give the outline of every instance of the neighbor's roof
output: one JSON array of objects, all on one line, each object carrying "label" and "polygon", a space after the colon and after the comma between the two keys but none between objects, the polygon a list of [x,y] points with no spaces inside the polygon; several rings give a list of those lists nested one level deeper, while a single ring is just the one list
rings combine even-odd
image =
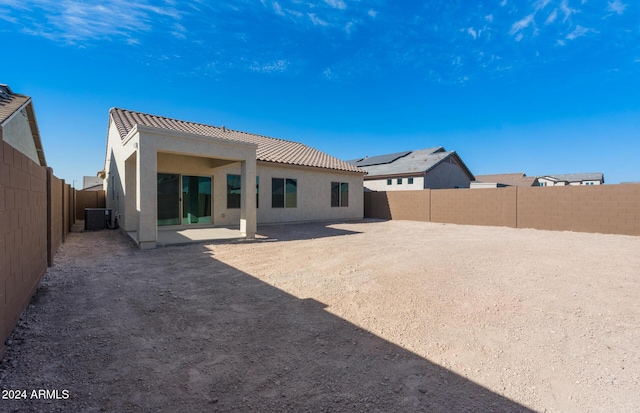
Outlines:
[{"label": "neighbor's roof", "polygon": [[533,186],[537,179],[535,176],[527,177],[525,173],[518,173],[497,174],[477,175],[475,177],[477,182],[490,183],[498,183],[507,185],[511,186],[528,187]]},{"label": "neighbor's roof", "polygon": [[24,106],[28,121],[40,165],[46,167],[47,165],[45,156],[32,102],[30,97],[22,94],[15,94],[7,84],[0,84],[0,126],[6,121],[17,111]]},{"label": "neighbor's roof", "polygon": [[8,118],[31,99],[27,96],[13,93],[10,88],[6,85],[0,84],[0,124],[4,123]]},{"label": "neighbor's roof", "polygon": [[473,175],[455,151],[446,151],[442,146],[418,150],[401,152],[385,155],[357,159],[348,162],[359,166],[368,173],[367,178],[398,175],[414,174],[424,174],[443,162],[448,160],[454,158],[473,180]]},{"label": "neighbor's roof", "polygon": [[591,173],[582,173],[564,174],[546,175],[538,177],[540,178],[548,178],[553,179],[559,181],[573,182],[592,181],[600,181],[604,182],[604,177],[602,173],[596,172]]},{"label": "neighbor's roof", "polygon": [[366,173],[362,169],[301,143],[244,132],[203,124],[179,120],[117,108],[112,108],[110,114],[122,139],[126,137],[136,124],[146,126],[216,138],[255,144],[257,145],[256,158],[259,161],[271,162],[292,165],[314,167],[353,172]]}]

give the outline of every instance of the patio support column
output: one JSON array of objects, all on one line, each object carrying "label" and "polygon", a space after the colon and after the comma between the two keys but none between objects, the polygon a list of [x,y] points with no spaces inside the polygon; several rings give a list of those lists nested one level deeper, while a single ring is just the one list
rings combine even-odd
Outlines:
[{"label": "patio support column", "polygon": [[136,160],[137,156],[135,154],[125,161],[124,188],[124,221],[119,223],[123,226],[125,231],[138,231],[138,218],[139,216],[136,203],[136,187],[137,177]]},{"label": "patio support column", "polygon": [[256,228],[257,230],[256,215],[256,195],[255,191],[256,183],[256,162],[255,157],[253,157],[241,162],[241,202],[240,231],[247,239],[251,239],[255,238]]},{"label": "patio support column", "polygon": [[139,147],[137,151],[136,174],[137,187],[136,188],[136,207],[139,212],[138,234],[137,235],[139,246],[144,249],[151,248],[155,248],[157,237],[157,151],[155,147],[146,142],[141,135],[139,142]]}]

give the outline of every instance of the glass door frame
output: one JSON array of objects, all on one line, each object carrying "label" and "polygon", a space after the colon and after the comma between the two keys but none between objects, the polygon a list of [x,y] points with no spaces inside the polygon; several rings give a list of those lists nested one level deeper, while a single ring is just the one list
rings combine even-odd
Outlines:
[{"label": "glass door frame", "polygon": [[[157,226],[165,228],[170,227],[188,227],[213,225],[213,204],[214,192],[213,188],[214,180],[212,175],[193,175],[174,173],[158,172],[157,175],[178,175],[178,184],[176,196],[178,204],[178,216],[174,218],[178,221],[167,224],[160,224],[160,218],[155,219]],[[209,217],[208,222],[203,222],[189,223],[184,217],[185,197],[183,189],[184,181],[183,177],[202,178],[207,178],[209,181],[209,194],[208,207]],[[159,193],[156,194],[158,216],[159,214],[160,204]],[[168,209],[174,210],[174,207]],[[172,217],[170,221],[174,221]]]}]

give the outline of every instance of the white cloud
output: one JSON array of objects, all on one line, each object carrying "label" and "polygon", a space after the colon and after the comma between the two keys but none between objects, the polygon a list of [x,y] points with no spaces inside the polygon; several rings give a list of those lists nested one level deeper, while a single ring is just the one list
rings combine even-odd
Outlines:
[{"label": "white cloud", "polygon": [[516,42],[520,42],[523,38],[523,34],[522,33],[518,33],[515,38]]},{"label": "white cloud", "polygon": [[486,16],[485,15],[485,20],[488,22],[493,22],[494,18],[495,17],[491,14],[490,14]]},{"label": "white cloud", "polygon": [[524,18],[517,22],[512,25],[510,32],[511,35],[515,34],[529,26],[533,21],[534,15],[534,13],[528,15]]},{"label": "white cloud", "polygon": [[187,30],[184,26],[176,22],[173,26],[174,31],[173,29],[172,33],[176,38],[185,39]]},{"label": "white cloud", "polygon": [[563,22],[570,18],[572,14],[576,12],[578,10],[573,9],[568,6],[568,0],[562,0],[560,7],[560,10],[564,13],[564,17]]},{"label": "white cloud", "polygon": [[332,7],[337,9],[341,9],[341,10],[346,8],[346,5],[343,0],[324,0],[325,3]]},{"label": "white cloud", "polygon": [[284,72],[288,69],[289,64],[288,60],[284,59],[280,59],[272,62],[267,63],[263,63],[253,62],[249,67],[249,69],[255,72],[266,73]]},{"label": "white cloud", "polygon": [[548,25],[552,23],[557,19],[558,13],[558,9],[554,9],[550,15],[548,17],[545,22],[546,25]]},{"label": "white cloud", "polygon": [[623,3],[619,0],[612,0],[614,1],[608,3],[608,5],[607,10],[613,12],[617,13],[618,15],[622,15],[627,6],[627,5]]},{"label": "white cloud", "polygon": [[575,29],[570,33],[566,36],[566,39],[571,40],[584,36],[593,30],[586,28],[579,25],[577,25]]},{"label": "white cloud", "polygon": [[467,29],[467,33],[471,35],[474,39],[475,40],[477,38],[478,34],[474,29],[474,28],[471,27]]},{"label": "white cloud", "polygon": [[354,26],[354,23],[350,21],[345,26],[345,31],[349,34],[351,33]]},{"label": "white cloud", "polygon": [[378,13],[378,12],[372,9],[369,9],[367,13],[370,17],[375,18],[376,18],[376,17]]},{"label": "white cloud", "polygon": [[536,11],[540,10],[544,8],[549,4],[551,0],[537,0],[534,4],[534,8]]},{"label": "white cloud", "polygon": [[273,2],[273,8],[276,14],[280,15],[281,16],[285,16],[285,14],[282,9],[282,8],[278,2]]},{"label": "white cloud", "polygon": [[[36,0],[31,2],[29,10],[38,9],[42,11],[45,17],[43,24],[23,29],[26,33],[55,40],[60,40],[71,43],[92,39],[107,39],[115,37],[124,37],[129,44],[136,44],[137,40],[132,39],[133,33],[146,32],[153,30],[152,22],[157,21],[164,26],[172,26],[172,22],[158,21],[158,17],[164,17],[176,21],[181,19],[181,15],[174,7],[159,7],[147,4],[144,0],[106,0],[101,2],[73,0]],[[1,0],[2,4],[6,4],[17,9],[23,9],[11,0]],[[179,36],[180,29],[171,31]]]},{"label": "white cloud", "polygon": [[508,0],[503,0],[500,2],[500,6],[504,7],[505,5],[506,7],[507,1]]},{"label": "white cloud", "polygon": [[317,26],[328,26],[328,23],[325,21],[316,16],[314,13],[308,13],[308,16],[313,24]]}]

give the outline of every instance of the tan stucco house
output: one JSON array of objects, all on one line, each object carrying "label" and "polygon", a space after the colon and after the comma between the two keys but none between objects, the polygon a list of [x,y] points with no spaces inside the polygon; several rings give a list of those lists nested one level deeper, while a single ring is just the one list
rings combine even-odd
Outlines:
[{"label": "tan stucco house", "polygon": [[105,169],[100,173],[104,180],[107,206],[120,227],[133,236],[140,248],[152,248],[156,246],[158,228],[191,228],[213,226],[239,226],[241,233],[249,239],[255,236],[257,224],[326,220],[359,219],[363,217],[363,170],[304,144],[220,127],[184,121],[116,108],[109,112],[109,120]]}]

